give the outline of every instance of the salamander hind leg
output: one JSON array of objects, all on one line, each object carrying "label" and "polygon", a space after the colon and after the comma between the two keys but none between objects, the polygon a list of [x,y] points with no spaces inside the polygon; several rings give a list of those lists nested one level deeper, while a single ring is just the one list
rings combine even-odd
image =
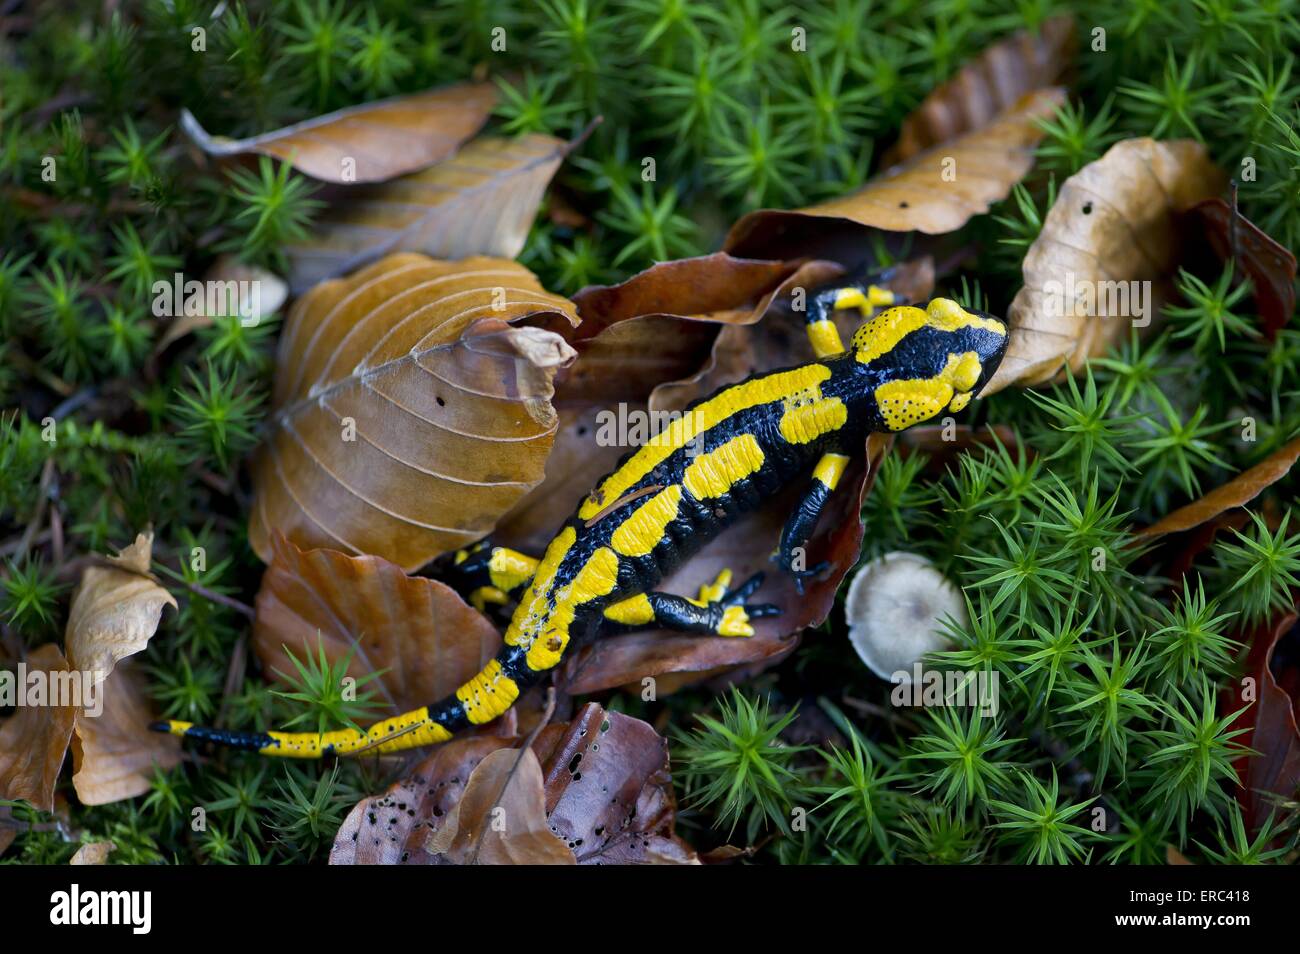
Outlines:
[{"label": "salamander hind leg", "polygon": [[609,607],[604,614],[609,630],[618,631],[651,628],[661,628],[685,632],[730,637],[748,637],[754,634],[752,620],[777,615],[782,611],[773,604],[752,604],[745,602],[762,585],[763,573],[756,574],[736,589],[728,589],[732,578],[731,570],[722,570],[712,583],[702,585],[696,600],[660,592],[641,594]]}]

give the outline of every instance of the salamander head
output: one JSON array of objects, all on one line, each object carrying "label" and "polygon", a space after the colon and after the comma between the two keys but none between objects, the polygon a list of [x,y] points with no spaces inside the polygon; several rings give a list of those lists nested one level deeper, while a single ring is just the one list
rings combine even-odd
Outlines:
[{"label": "salamander head", "polygon": [[950,299],[936,298],[925,307],[900,306],[887,309],[862,325],[852,337],[851,350],[858,364],[870,372],[865,376],[885,428],[897,431],[932,418],[944,411],[960,411],[980,392],[997,369],[1007,346],[1007,327],[1000,319],[965,309]]}]

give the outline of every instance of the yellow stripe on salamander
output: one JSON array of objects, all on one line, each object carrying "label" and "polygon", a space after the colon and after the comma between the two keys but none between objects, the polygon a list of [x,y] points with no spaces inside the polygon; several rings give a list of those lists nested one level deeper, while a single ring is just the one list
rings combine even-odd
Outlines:
[{"label": "yellow stripe on salamander", "polygon": [[448,741],[452,734],[439,723],[430,720],[427,706],[377,723],[365,732],[354,729],[344,729],[323,733],[268,732],[267,735],[275,742],[258,750],[260,754],[278,757],[315,759],[328,750],[343,755],[362,752],[378,754]]},{"label": "yellow stripe on salamander", "polygon": [[643,625],[654,621],[655,615],[646,593],[642,593],[617,603],[607,608],[604,613],[605,617],[614,622],[626,625]]},{"label": "yellow stripe on salamander", "polygon": [[794,445],[808,443],[823,435],[839,429],[847,422],[847,407],[839,397],[824,397],[819,388],[811,388],[787,398],[784,403],[784,412],[779,424],[779,431],[786,440]]},{"label": "yellow stripe on salamander", "polygon": [[832,490],[836,488],[849,462],[849,457],[840,454],[828,453],[822,456],[814,470],[814,478],[820,481]]},{"label": "yellow stripe on salamander", "polygon": [[711,451],[700,455],[686,468],[683,478],[683,485],[698,501],[720,497],[729,492],[735,484],[760,470],[765,460],[765,455],[756,438],[751,434],[746,433],[733,438]]},{"label": "yellow stripe on salamander", "polygon": [[617,584],[619,564],[618,557],[611,548],[602,547],[597,549],[575,575],[572,583],[558,590],[552,611],[545,620],[540,633],[530,644],[526,656],[527,665],[535,671],[548,670],[558,664],[569,642],[573,622],[579,607],[612,592]]},{"label": "yellow stripe on salamander", "polygon": [[672,423],[641,448],[595,490],[581,505],[578,515],[580,519],[590,519],[611,503],[617,500],[658,465],[698,436],[731,416],[758,405],[784,400],[792,395],[814,388],[831,376],[831,369],[822,363],[804,366],[753,380],[726,389],[702,403]]},{"label": "yellow stripe on salamander", "polygon": [[619,554],[630,557],[640,557],[651,553],[663,539],[667,526],[677,516],[683,488],[675,483],[650,498],[621,523],[613,533],[610,542],[614,550]]},{"label": "yellow stripe on salamander", "polygon": [[456,696],[464,706],[468,720],[473,724],[482,724],[492,721],[510,708],[519,695],[519,687],[515,681],[505,675],[498,660],[492,659],[485,668],[456,690]]}]

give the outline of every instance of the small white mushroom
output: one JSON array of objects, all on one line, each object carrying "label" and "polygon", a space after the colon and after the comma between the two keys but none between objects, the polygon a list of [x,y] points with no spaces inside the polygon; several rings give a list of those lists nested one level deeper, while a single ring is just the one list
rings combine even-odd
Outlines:
[{"label": "small white mushroom", "polygon": [[845,598],[845,612],[850,641],[867,667],[882,678],[907,684],[913,682],[913,666],[928,653],[948,648],[944,622],[949,616],[963,626],[967,621],[966,608],[960,592],[926,559],[911,553],[896,551],[882,555],[863,566],[853,578]]}]

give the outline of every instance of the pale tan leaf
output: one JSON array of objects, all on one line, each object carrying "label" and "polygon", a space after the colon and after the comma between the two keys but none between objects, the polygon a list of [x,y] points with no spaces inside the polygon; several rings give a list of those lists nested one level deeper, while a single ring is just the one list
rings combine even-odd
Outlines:
[{"label": "pale tan leaf", "polygon": [[442,826],[427,838],[427,850],[457,864],[577,864],[574,854],[550,829],[547,819],[543,772],[537,755],[529,748],[524,750],[500,749],[487,754],[474,769],[463,794]]},{"label": "pale tan leaf", "polygon": [[[949,233],[963,226],[972,216],[987,212],[992,204],[1005,198],[1034,164],[1034,147],[1044,134],[1034,121],[1052,116],[1064,99],[1064,91],[1056,87],[1029,92],[985,125],[926,150],[881,173],[856,193],[795,211],[762,210],[745,215],[730,230],[723,248],[737,255],[769,257],[791,252],[807,235],[848,225],[898,232]],[[823,254],[814,250],[804,254]]]},{"label": "pale tan leaf", "polygon": [[73,866],[96,865],[106,865],[109,855],[117,849],[112,841],[99,841],[84,844],[79,847],[68,863]]},{"label": "pale tan leaf", "polygon": [[347,274],[392,252],[414,251],[449,260],[484,254],[513,259],[521,250],[545,190],[571,145],[550,136],[530,135],[515,139],[487,136],[472,141],[454,157],[423,170],[380,185],[348,190],[334,206],[313,224],[310,239],[285,247],[290,263],[290,283],[296,293],[326,279]]},{"label": "pale tan leaf", "polygon": [[383,715],[406,711],[447,696],[481,669],[501,644],[497,629],[445,584],[428,578],[408,576],[401,568],[376,556],[352,557],[332,550],[318,549],[303,551],[275,532],[272,539],[273,555],[257,595],[252,644],[266,671],[291,674],[296,671],[285,653],[286,646],[299,660],[323,650],[332,663],[352,655],[348,673],[357,679],[382,671],[382,676],[363,687],[385,705]]},{"label": "pale tan leaf", "polygon": [[[76,710],[73,704],[49,704],[52,700],[47,699],[45,704],[19,706],[14,714],[0,722],[0,799],[25,800],[38,809],[48,812],[54,809],[54,789],[71,737]],[[47,681],[56,674],[69,674],[70,668],[56,644],[48,643],[31,652],[24,661],[28,674],[43,673]]]},{"label": "pale tan leaf", "polygon": [[264,442],[253,463],[255,493],[249,529],[250,544],[269,562],[271,530],[278,529],[296,545],[378,555],[408,570],[491,531],[499,517],[541,478],[557,425],[552,401],[554,373],[573,359],[574,351],[559,334],[535,324],[578,325],[572,303],[545,291],[529,271],[513,261],[479,257],[451,263],[408,253],[388,257],[350,278],[322,283],[294,304],[280,339],[273,409]]},{"label": "pale tan leaf", "polygon": [[[1221,191],[1227,181],[1223,172],[1210,160],[1203,145],[1189,140],[1161,142],[1142,137],[1117,143],[1102,158],[1084,167],[1064,183],[1023,263],[1024,284],[1007,313],[1012,335],[1000,368],[983,391],[985,397],[1011,384],[1030,386],[1047,381],[1064,368],[1077,372],[1088,358],[1102,355],[1137,323],[1139,328],[1159,315],[1160,304],[1168,297],[1167,284],[1182,258],[1183,238],[1176,214]],[[1145,314],[1138,314],[1133,288],[1145,298]]]},{"label": "pale tan leaf", "polygon": [[165,770],[179,764],[182,755],[179,738],[149,731],[148,726],[156,718],[148,698],[145,681],[138,671],[127,665],[118,668],[99,687],[104,705],[97,716],[84,706],[77,713],[72,743],[74,768],[73,783],[79,799],[85,805],[105,804],[141,795],[149,790],[155,767]]},{"label": "pale tan leaf", "polygon": [[69,661],[75,669],[92,673],[97,684],[106,678],[118,660],[143,650],[157,629],[164,605],[177,606],[175,598],[155,580],[149,571],[153,533],[138,534],[134,543],[109,560],[112,566],[91,566],[84,571],[70,609],[65,638]]},{"label": "pale tan leaf", "polygon": [[1074,20],[1069,15],[1047,19],[1036,32],[1020,31],[989,47],[963,66],[954,77],[932,91],[902,123],[898,140],[883,158],[884,167],[890,167],[928,148],[985,125],[1027,93],[1062,83],[1073,65],[1075,42]]},{"label": "pale tan leaf", "polygon": [[296,169],[319,180],[334,183],[365,183],[383,181],[442,160],[484,125],[496,100],[496,90],[492,83],[475,83],[442,88],[342,109],[257,136],[239,140],[211,136],[186,109],[181,114],[181,127],[204,151],[217,157],[256,153],[292,163]]}]

